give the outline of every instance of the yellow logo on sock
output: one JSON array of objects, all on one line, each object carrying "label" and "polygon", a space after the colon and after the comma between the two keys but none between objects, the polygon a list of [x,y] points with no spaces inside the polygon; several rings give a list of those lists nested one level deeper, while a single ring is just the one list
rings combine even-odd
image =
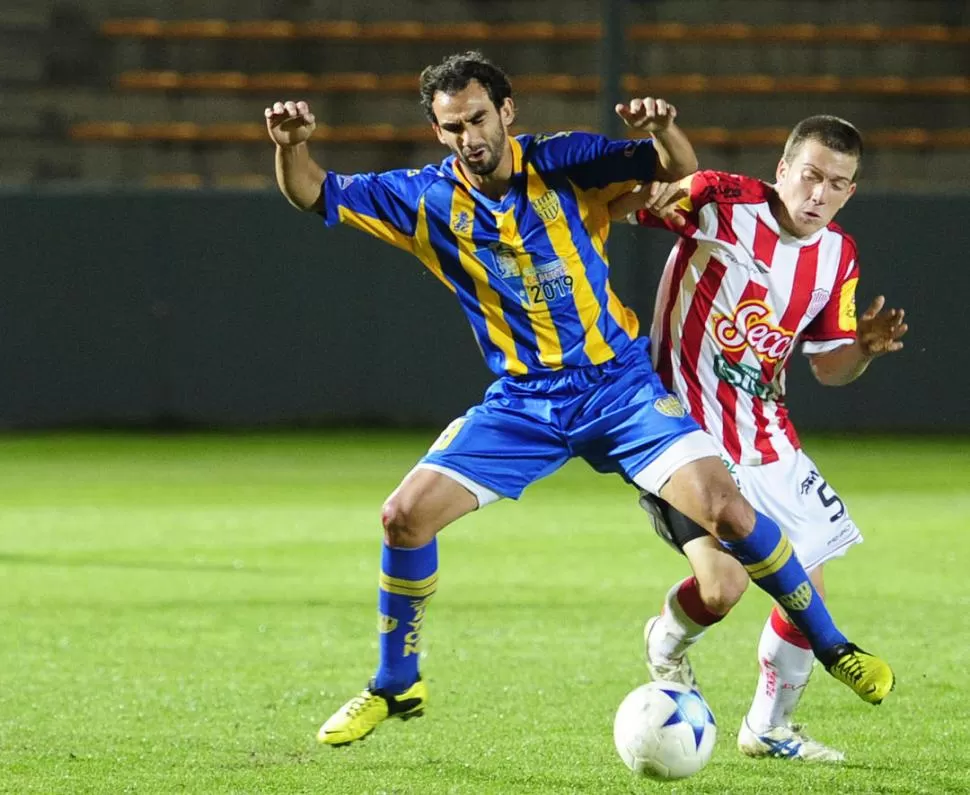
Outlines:
[{"label": "yellow logo on sock", "polygon": [[405,644],[403,656],[418,655],[420,652],[420,634],[424,622],[427,606],[428,599],[412,600],[411,605],[415,612],[413,618],[409,621],[407,625],[411,630],[404,637]]},{"label": "yellow logo on sock", "polygon": [[811,604],[812,596],[812,589],[809,582],[805,581],[798,586],[795,590],[790,593],[779,597],[778,600],[787,610],[804,611]]},{"label": "yellow logo on sock", "polygon": [[387,634],[394,631],[398,625],[398,619],[383,614],[379,614],[378,629],[381,634]]}]

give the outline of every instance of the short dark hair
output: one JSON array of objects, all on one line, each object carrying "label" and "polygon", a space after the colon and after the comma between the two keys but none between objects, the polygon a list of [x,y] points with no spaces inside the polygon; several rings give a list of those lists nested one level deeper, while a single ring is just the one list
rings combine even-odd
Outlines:
[{"label": "short dark hair", "polygon": [[446,56],[439,64],[426,67],[420,75],[420,95],[422,107],[429,121],[436,124],[432,103],[437,92],[455,94],[466,88],[470,81],[476,80],[485,88],[496,108],[500,108],[512,94],[510,82],[504,71],[489,60],[480,51],[470,51],[463,53]]},{"label": "short dark hair", "polygon": [[859,130],[849,122],[839,117],[828,115],[815,115],[802,120],[792,130],[785,145],[783,157],[788,164],[792,163],[803,143],[807,140],[814,140],[833,151],[853,155],[857,158],[858,164],[853,179],[857,177],[860,171],[863,152],[863,142]]}]

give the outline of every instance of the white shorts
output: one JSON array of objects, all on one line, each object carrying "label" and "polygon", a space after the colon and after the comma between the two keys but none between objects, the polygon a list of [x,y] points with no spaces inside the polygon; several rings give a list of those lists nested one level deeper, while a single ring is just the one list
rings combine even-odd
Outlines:
[{"label": "white shorts", "polygon": [[[747,466],[730,463],[728,467],[742,493],[755,509],[775,520],[788,536],[799,559],[807,571],[815,568],[829,560],[844,555],[850,546],[863,542],[861,532],[852,520],[844,503],[820,473],[813,461],[803,451],[799,451],[767,465]],[[643,498],[641,504],[651,517],[655,527],[662,518]],[[662,537],[670,538],[669,529],[657,528]]]}]

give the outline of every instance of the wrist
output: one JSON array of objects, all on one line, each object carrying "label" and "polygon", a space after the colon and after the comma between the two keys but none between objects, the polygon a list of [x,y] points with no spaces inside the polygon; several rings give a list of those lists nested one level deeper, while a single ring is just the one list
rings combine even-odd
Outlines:
[{"label": "wrist", "polygon": [[861,360],[868,363],[877,356],[866,346],[865,346],[861,340],[857,338],[856,345],[857,353]]}]

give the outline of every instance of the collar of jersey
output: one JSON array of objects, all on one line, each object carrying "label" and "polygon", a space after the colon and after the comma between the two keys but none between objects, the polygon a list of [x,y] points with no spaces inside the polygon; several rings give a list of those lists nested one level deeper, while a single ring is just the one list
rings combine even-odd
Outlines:
[{"label": "collar of jersey", "polygon": [[513,200],[511,185],[515,180],[517,176],[525,172],[525,167],[523,159],[523,146],[516,136],[511,136],[509,140],[512,149],[513,165],[510,183],[510,188],[502,198],[497,201],[490,198],[473,186],[464,173],[456,156],[452,155],[449,159],[449,166],[447,170],[457,182],[467,189],[476,199],[491,207],[499,207],[507,204]]}]

